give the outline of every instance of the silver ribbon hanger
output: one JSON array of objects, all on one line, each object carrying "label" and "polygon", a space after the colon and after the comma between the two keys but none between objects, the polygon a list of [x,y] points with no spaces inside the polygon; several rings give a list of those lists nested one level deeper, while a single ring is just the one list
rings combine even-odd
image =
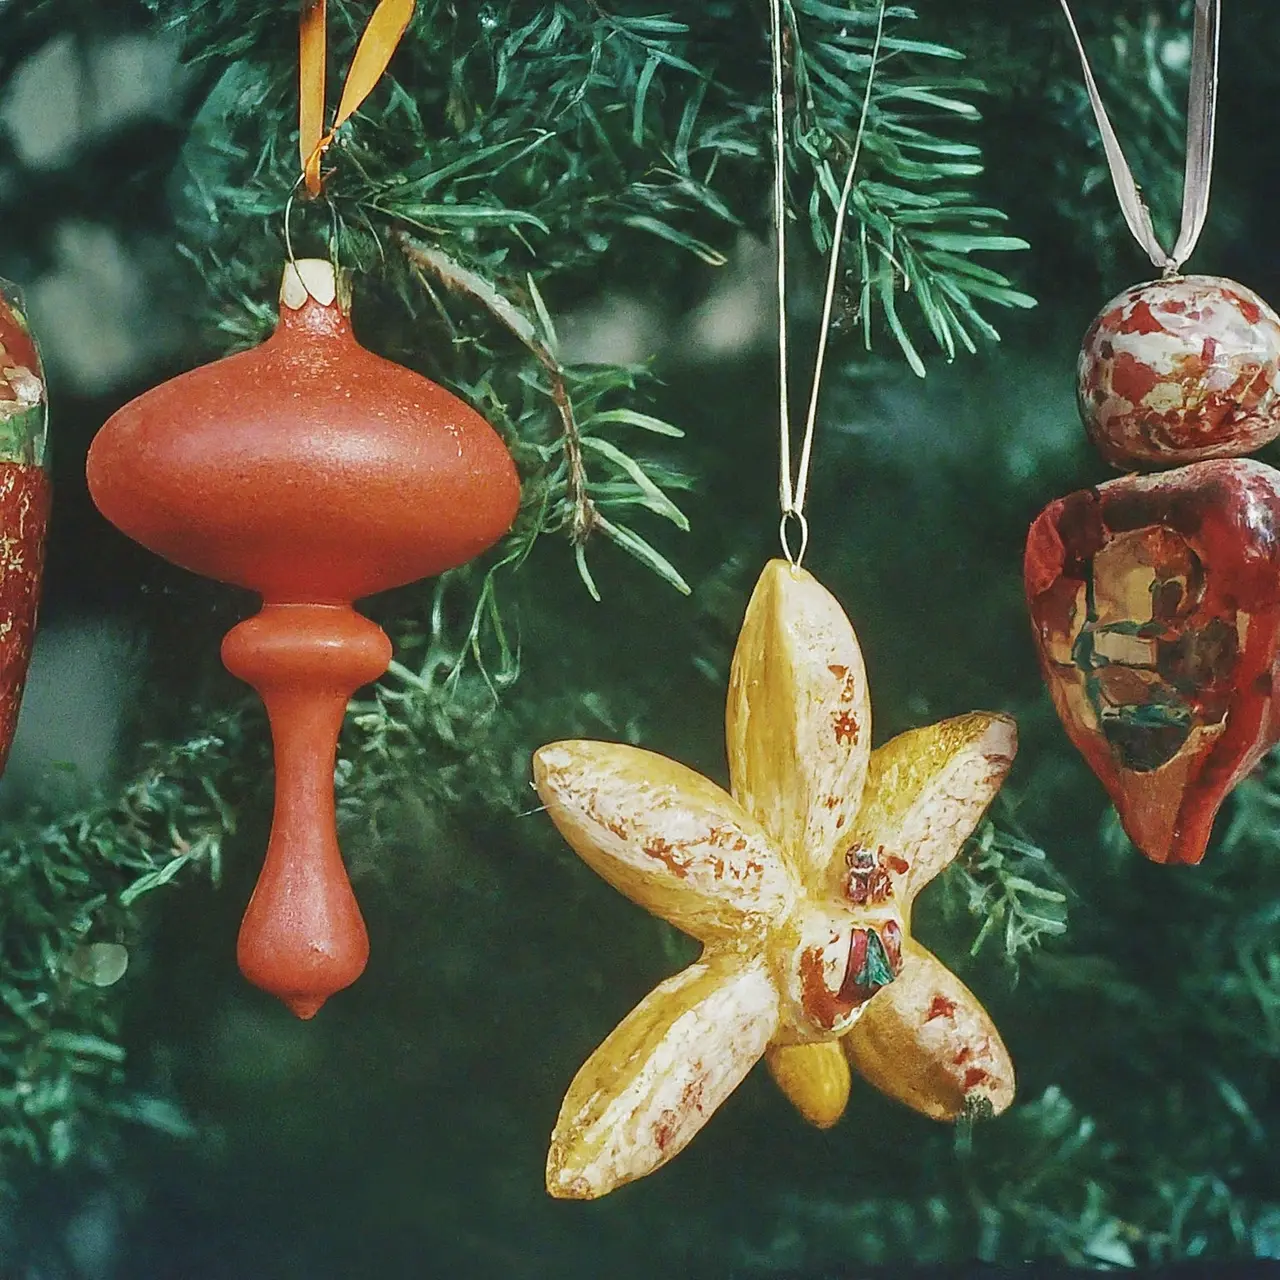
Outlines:
[{"label": "silver ribbon hanger", "polygon": [[1180,234],[1171,253],[1165,250],[1156,236],[1151,218],[1110,121],[1067,0],[1060,0],[1081,59],[1087,91],[1101,135],[1113,183],[1128,227],[1153,264],[1167,275],[1176,274],[1193,252],[1207,218],[1213,157],[1218,79],[1221,0],[1196,0],[1189,89],[1185,175]]}]

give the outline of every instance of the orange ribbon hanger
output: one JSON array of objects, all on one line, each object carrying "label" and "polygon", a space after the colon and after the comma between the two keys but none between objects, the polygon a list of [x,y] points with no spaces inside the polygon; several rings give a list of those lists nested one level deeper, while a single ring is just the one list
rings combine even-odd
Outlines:
[{"label": "orange ribbon hanger", "polygon": [[300,79],[299,148],[306,188],[312,196],[320,195],[322,187],[320,163],[337,130],[358,110],[384,73],[414,13],[417,0],[380,0],[357,46],[331,130],[324,132],[326,81],[326,43],[327,23],[326,0],[302,0],[300,35]]}]

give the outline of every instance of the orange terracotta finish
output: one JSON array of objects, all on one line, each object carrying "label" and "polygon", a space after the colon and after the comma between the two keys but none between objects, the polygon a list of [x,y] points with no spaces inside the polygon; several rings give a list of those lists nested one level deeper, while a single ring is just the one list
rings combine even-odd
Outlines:
[{"label": "orange terracotta finish", "polygon": [[263,870],[244,917],[237,952],[240,968],[249,980],[280,997],[300,1018],[314,1015],[328,995],[354,982],[365,969],[370,943],[344,868],[336,837],[333,774],[337,740],[349,699],[356,689],[382,676],[392,656],[390,641],[378,626],[343,605],[271,605],[236,627],[223,640],[222,658],[229,671],[259,690],[267,710],[275,743],[276,787],[272,830]]},{"label": "orange terracotta finish", "polygon": [[93,443],[87,468],[94,501],[112,523],[153,551],[194,572],[253,589],[270,602],[343,603],[436,574],[476,557],[509,528],[519,499],[514,466],[499,437],[482,417],[442,387],[359,346],[340,307],[310,300],[296,311],[283,306],[278,331],[263,345],[191,371],[145,393],[110,419]]},{"label": "orange terracotta finish", "polygon": [[477,556],[508,530],[518,508],[520,483],[502,440],[480,415],[438,385],[359,346],[339,296],[327,304],[302,291],[294,275],[296,307],[284,303],[277,332],[259,347],[193,370],[147,392],[114,415],[95,438],[86,464],[90,491],[101,512],[126,534],[179,566],[259,592],[264,610],[228,633],[222,651],[226,667],[260,691],[272,725],[277,774],[273,829],[264,870],[243,921],[238,954],[245,975],[305,1017],[360,975],[367,957],[368,939],[337,848],[332,780],[338,735],[350,694],[384,673],[392,651],[386,635],[350,607],[352,600],[442,572]]}]

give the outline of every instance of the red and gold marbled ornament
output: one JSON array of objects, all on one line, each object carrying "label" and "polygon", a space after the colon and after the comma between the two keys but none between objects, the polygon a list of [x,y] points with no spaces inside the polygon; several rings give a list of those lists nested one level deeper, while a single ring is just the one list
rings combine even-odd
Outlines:
[{"label": "red and gold marbled ornament", "polygon": [[1132,841],[1154,862],[1197,863],[1202,859],[1219,804],[1280,736],[1274,684],[1280,644],[1280,472],[1252,460],[1214,460],[1151,476],[1126,476],[1055,501],[1034,521],[1025,552],[1025,587],[1043,673],[1068,734],[1105,786]]},{"label": "red and gold marbled ornament", "polygon": [[1256,293],[1230,280],[1204,276],[1176,276],[1132,287],[1108,303],[1087,333],[1079,360],[1078,393],[1081,414],[1091,440],[1108,461],[1119,467],[1142,465],[1170,466],[1253,452],[1280,435],[1280,318]]},{"label": "red and gold marbled ornament", "polygon": [[50,500],[50,484],[45,468],[46,392],[41,363],[16,291],[0,280],[0,772],[5,766],[14,733],[29,665],[40,592]]}]

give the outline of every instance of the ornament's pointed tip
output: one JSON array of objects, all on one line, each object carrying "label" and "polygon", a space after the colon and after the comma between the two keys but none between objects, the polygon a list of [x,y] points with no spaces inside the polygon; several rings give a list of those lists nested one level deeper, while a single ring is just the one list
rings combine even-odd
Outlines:
[{"label": "ornament's pointed tip", "polygon": [[295,1016],[304,1021],[312,1019],[327,1001],[327,997],[311,995],[284,995],[279,997]]},{"label": "ornament's pointed tip", "polygon": [[1177,818],[1171,821],[1160,808],[1149,803],[1149,798],[1135,787],[1113,798],[1120,823],[1129,841],[1148,861],[1165,866],[1196,866],[1205,858],[1217,812],[1229,792],[1224,788],[1221,793],[1201,797],[1201,805],[1181,805]]},{"label": "ornament's pointed tip", "polygon": [[1207,849],[1207,839],[1197,841],[1180,839],[1173,837],[1166,841],[1157,843],[1149,842],[1140,842],[1130,835],[1130,839],[1138,850],[1149,861],[1161,866],[1195,866],[1201,864]]},{"label": "ornament's pointed tip", "polygon": [[612,1188],[596,1186],[580,1173],[574,1170],[562,1140],[554,1137],[548,1156],[545,1174],[545,1184],[547,1192],[553,1199],[585,1201],[598,1198]]},{"label": "ornament's pointed tip", "polygon": [[271,895],[256,895],[242,929],[237,953],[241,972],[250,983],[277,999],[301,1020],[311,1020],[331,997],[353,985],[363,973],[368,959],[368,939],[352,895],[350,902],[352,912],[343,931],[324,936],[317,928],[302,936],[287,930],[264,928],[262,924]]}]

